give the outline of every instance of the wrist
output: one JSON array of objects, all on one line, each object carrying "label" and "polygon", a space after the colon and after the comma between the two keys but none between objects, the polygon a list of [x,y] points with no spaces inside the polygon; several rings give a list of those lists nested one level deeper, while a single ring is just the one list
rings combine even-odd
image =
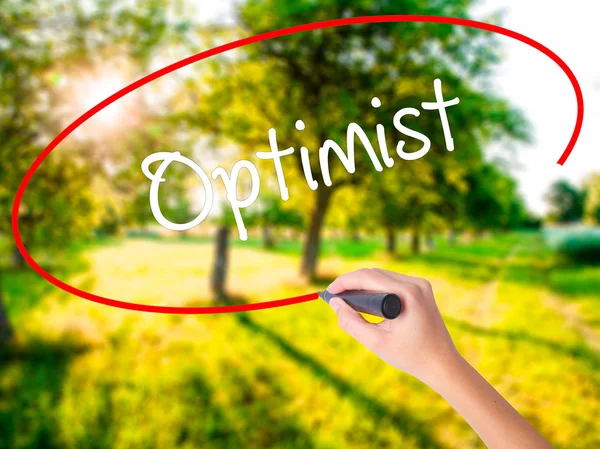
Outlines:
[{"label": "wrist", "polygon": [[443,397],[445,392],[459,381],[472,368],[455,348],[445,353],[434,362],[432,369],[429,370],[427,375],[421,380]]}]

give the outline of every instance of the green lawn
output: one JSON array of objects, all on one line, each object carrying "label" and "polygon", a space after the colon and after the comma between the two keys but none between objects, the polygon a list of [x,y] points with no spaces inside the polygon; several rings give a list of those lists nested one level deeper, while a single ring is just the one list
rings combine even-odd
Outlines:
[{"label": "green lawn", "polygon": [[[17,334],[16,346],[0,352],[0,449],[8,448],[375,448],[483,448],[471,430],[441,398],[414,379],[387,366],[340,331],[333,314],[322,301],[244,314],[212,316],[173,316],[146,314],[114,309],[67,295],[29,271],[5,273],[3,280],[6,304]],[[600,344],[600,268],[568,266],[554,257],[537,234],[514,233],[451,248],[440,239],[436,249],[422,256],[385,256],[381,238],[358,242],[330,240],[325,247],[321,267],[322,282],[309,286],[297,278],[299,243],[285,241],[278,250],[262,251],[259,242],[235,243],[231,256],[230,295],[241,301],[264,301],[315,291],[343,272],[365,266],[376,266],[428,278],[433,283],[438,303],[459,349],[557,448],[600,448]],[[207,280],[213,248],[209,241],[137,239],[119,239],[82,247],[47,262],[50,271],[84,289],[123,300],[164,305],[208,305]]]}]

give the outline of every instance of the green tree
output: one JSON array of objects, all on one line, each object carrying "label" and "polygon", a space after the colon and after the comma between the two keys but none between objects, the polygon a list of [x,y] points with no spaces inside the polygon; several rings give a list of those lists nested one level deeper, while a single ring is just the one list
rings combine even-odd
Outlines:
[{"label": "green tree", "polygon": [[600,224],[600,173],[593,173],[585,181],[586,196],[585,200],[584,215],[587,221],[593,224]]},{"label": "green tree", "polygon": [[[322,227],[334,193],[345,185],[361,186],[374,170],[368,158],[359,148],[356,158],[356,173],[349,175],[334,161],[332,171],[333,186],[326,188],[315,151],[329,138],[344,146],[347,123],[354,122],[371,131],[377,123],[389,123],[395,111],[405,106],[418,106],[420,101],[433,101],[433,78],[441,78],[451,99],[457,95],[467,105],[452,110],[452,119],[464,140],[487,138],[503,133],[508,128],[519,128],[519,118],[505,102],[475,88],[476,81],[488,75],[490,67],[497,59],[496,44],[492,36],[461,27],[407,23],[339,27],[292,35],[247,47],[233,57],[215,58],[211,64],[212,71],[201,78],[202,86],[209,84],[210,92],[202,96],[191,121],[211,132],[226,136],[247,153],[262,150],[268,145],[265,131],[274,126],[281,147],[295,146],[293,169],[301,171],[299,148],[304,145],[311,151],[311,169],[320,187],[312,193],[307,230],[300,271],[309,277],[315,274]],[[291,3],[278,0],[251,0],[240,6],[239,17],[246,34],[254,34],[320,19],[403,12],[467,17],[471,1],[447,3],[428,1],[416,5],[411,1],[388,3],[331,1],[316,3],[306,0]],[[437,130],[436,136],[440,135],[439,117],[432,110],[427,117],[418,117],[416,129]],[[412,205],[419,213],[410,220],[416,233],[423,216],[418,215],[434,205],[426,198],[426,204]],[[372,96],[380,97],[384,104],[375,112],[369,103]],[[300,133],[293,127],[298,118],[307,125]],[[431,139],[441,145],[443,139]],[[422,197],[413,195],[416,201]]]},{"label": "green tree", "polygon": [[[54,109],[65,98],[60,85],[65,80],[64,72],[72,68],[93,68],[98,57],[112,57],[116,46],[128,57],[136,60],[142,68],[148,63],[159,42],[165,41],[172,36],[167,20],[166,0],[150,0],[143,9],[124,1],[118,2],[103,0],[91,5],[83,1],[69,2],[67,8],[61,1],[38,2],[30,0],[0,0],[0,127],[0,171],[3,175],[0,191],[0,236],[10,238],[10,216],[14,197],[20,181],[36,156],[43,151],[43,146],[60,131],[64,120]],[[107,162],[116,155],[90,150],[90,145],[70,142],[62,145],[59,152],[52,153],[37,171],[26,192],[19,210],[19,228],[28,249],[33,250],[40,245],[61,247],[75,239],[88,236],[92,227],[99,223],[97,210],[109,210],[103,205],[98,205],[98,197],[93,191],[99,174],[106,173]],[[0,322],[5,318],[0,287]],[[22,263],[19,253],[14,250],[14,261]],[[0,329],[8,329],[7,323],[0,323]]]},{"label": "green tree", "polygon": [[[366,204],[371,214],[375,214],[387,237],[387,248],[390,253],[395,252],[395,233],[399,228],[411,232],[411,248],[413,253],[420,253],[423,233],[431,243],[431,232],[446,229],[454,230],[465,227],[493,229],[508,226],[509,204],[523,202],[518,195],[515,180],[493,165],[483,162],[484,146],[499,133],[515,138],[524,139],[528,137],[522,126],[514,123],[514,116],[518,117],[519,113],[511,110],[506,104],[490,95],[487,101],[488,109],[484,113],[473,111],[460,128],[474,133],[460,131],[455,138],[456,151],[451,153],[437,145],[431,148],[436,154],[416,161],[406,162],[397,170],[386,171],[367,181],[366,188],[369,194]],[[438,124],[431,120],[423,123],[422,132],[443,141]],[[488,198],[496,205],[496,213],[477,210],[476,202],[485,203]],[[461,104],[470,109],[475,101],[466,95]],[[451,117],[461,123],[465,118],[459,113]]]},{"label": "green tree", "polygon": [[272,248],[275,244],[275,235],[272,233],[280,228],[299,229],[303,227],[304,221],[302,214],[297,210],[286,205],[281,201],[278,195],[271,194],[262,196],[260,206],[261,210],[256,220],[261,227],[263,232],[263,243],[266,248]]},{"label": "green tree", "polygon": [[[0,187],[0,234],[7,239],[10,234],[10,215],[12,208],[12,202],[19,182],[33,158],[40,150],[37,140],[43,131],[43,115],[33,106],[37,96],[40,75],[50,64],[50,51],[47,45],[32,42],[29,30],[40,26],[40,18],[37,14],[35,2],[23,2],[4,0],[0,4],[0,86],[0,134],[2,138],[0,145],[0,173],[2,173],[2,183]],[[3,307],[0,271],[0,327],[3,338],[10,338],[11,332]],[[19,263],[20,257],[12,257]]]},{"label": "green tree", "polygon": [[491,163],[483,163],[479,168],[470,172],[467,177],[468,189],[465,199],[466,225],[477,232],[488,230],[510,229],[517,227],[523,223],[526,218],[526,211],[517,189],[517,183],[513,178]]},{"label": "green tree", "polygon": [[558,180],[552,184],[547,195],[547,200],[550,207],[549,217],[552,221],[560,223],[567,223],[581,220],[583,214],[585,199],[585,193],[567,180]]}]

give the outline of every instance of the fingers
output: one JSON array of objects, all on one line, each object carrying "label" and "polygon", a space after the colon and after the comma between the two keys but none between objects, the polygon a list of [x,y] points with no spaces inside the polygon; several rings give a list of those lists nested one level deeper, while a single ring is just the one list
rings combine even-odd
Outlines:
[{"label": "fingers", "polygon": [[398,294],[405,304],[418,299],[423,296],[424,291],[424,287],[416,284],[401,277],[397,278],[393,278],[377,269],[361,269],[340,276],[328,287],[328,291],[334,294],[347,290],[372,290],[382,292],[388,292]]},{"label": "fingers", "polygon": [[340,298],[335,297],[330,301],[330,305],[338,317],[338,323],[340,328],[368,348],[373,348],[382,337],[382,330],[375,325],[365,320],[359,313],[354,310]]},{"label": "fingers", "polygon": [[373,270],[377,271],[391,278],[399,281],[404,282],[412,283],[424,289],[431,289],[431,285],[429,281],[425,279],[417,277],[405,275],[400,273],[393,272],[391,271],[378,268],[373,268]]},{"label": "fingers", "polygon": [[415,283],[421,279],[416,277],[415,277],[383,269],[379,268],[372,268],[373,271],[376,271],[382,274],[397,280],[402,281],[408,282]]},{"label": "fingers", "polygon": [[393,279],[388,277],[377,271],[369,269],[361,269],[356,271],[344,274],[338,277],[327,289],[330,292],[334,294],[349,290],[372,290],[385,292],[386,291],[393,291],[392,288],[398,283]]}]

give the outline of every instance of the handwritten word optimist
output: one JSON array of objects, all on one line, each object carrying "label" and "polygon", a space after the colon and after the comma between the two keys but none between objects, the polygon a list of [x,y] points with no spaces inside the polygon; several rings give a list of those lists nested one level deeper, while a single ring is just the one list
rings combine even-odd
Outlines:
[{"label": "handwritten word optimist", "polygon": [[[149,197],[151,210],[158,223],[169,230],[184,231],[195,227],[208,217],[214,201],[213,188],[209,177],[199,165],[177,152],[157,152],[145,158],[141,165],[142,172],[151,182]],[[163,176],[169,165],[175,161],[186,165],[195,172],[202,182],[205,190],[205,201],[202,209],[192,221],[180,224],[171,222],[162,214],[158,199],[160,183],[165,181]],[[256,166],[248,160],[240,160],[233,165],[230,175],[223,167],[218,167],[210,174],[213,180],[221,178],[225,188],[226,196],[233,213],[241,240],[247,240],[247,233],[240,210],[250,207],[258,197],[260,189],[260,177]],[[324,183],[328,186],[332,185],[328,157],[331,150],[335,153],[348,173],[355,173],[355,138],[359,139],[376,170],[382,172],[383,167],[374,148],[362,127],[355,123],[350,123],[347,128],[346,153],[335,140],[327,139],[319,149],[319,162]],[[421,158],[430,150],[431,142],[427,136],[403,125],[401,121],[403,117],[409,115],[418,117],[421,113],[417,108],[405,107],[396,112],[393,118],[393,126],[402,134],[422,142],[421,148],[413,152],[404,152],[405,140],[399,140],[396,147],[396,152],[401,159],[409,161]],[[277,178],[281,197],[285,201],[290,198],[281,161],[282,158],[293,154],[296,150],[292,147],[282,150],[278,148],[275,128],[270,128],[268,134],[271,152],[256,152],[257,159],[272,160]],[[438,110],[447,150],[454,151],[454,144],[445,108],[459,104],[459,97],[444,102],[441,80],[435,78],[434,83],[435,102],[421,102],[421,107],[425,110]],[[379,153],[384,164],[390,169],[394,164],[394,159],[389,155],[383,125],[377,124],[376,130]],[[308,149],[304,146],[299,150],[305,179],[311,190],[318,189],[318,182],[313,178]],[[237,187],[241,169],[246,169],[250,176],[250,192],[245,199],[238,198]],[[375,96],[370,103],[375,108],[381,107],[381,101]],[[299,131],[306,129],[303,120],[298,120],[295,128]],[[150,173],[150,165],[157,161],[162,161],[154,173]]]}]

